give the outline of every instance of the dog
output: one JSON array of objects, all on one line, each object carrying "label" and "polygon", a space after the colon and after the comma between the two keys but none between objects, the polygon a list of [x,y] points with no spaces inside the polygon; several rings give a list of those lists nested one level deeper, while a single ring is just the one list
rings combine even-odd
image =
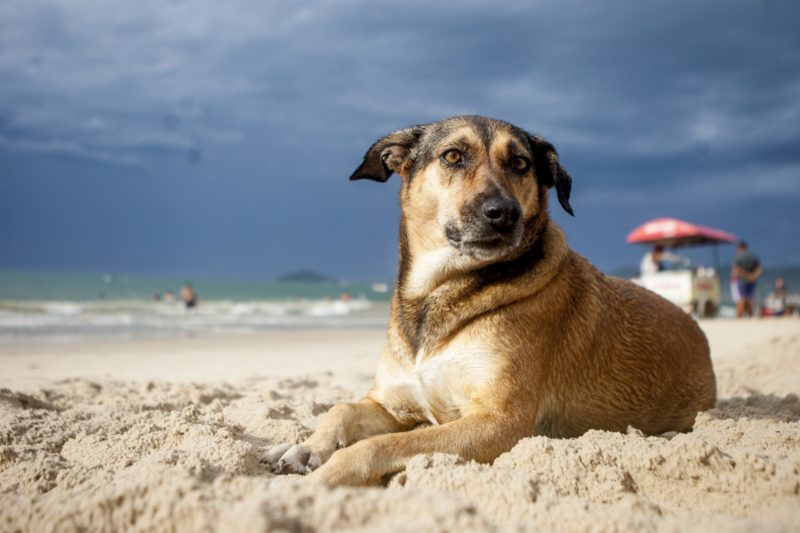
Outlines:
[{"label": "dog", "polygon": [[335,405],[323,418],[317,430],[303,443],[278,445],[265,455],[275,473],[301,473],[328,485],[370,485],[404,469],[411,456],[442,451],[487,464],[528,436],[576,437],[590,429],[625,431],[630,425],[648,434],[690,430],[697,413],[715,405],[716,386],[707,340],[695,321],[672,303],[630,282],[602,274],[582,256],[568,248],[563,232],[548,216],[548,189],[555,188],[559,204],[571,215],[571,180],[551,143],[506,122],[479,116],[463,116],[395,131],[374,143],[349,179],[385,182],[395,172],[402,178],[399,269],[386,342],[370,392],[359,402]]}]

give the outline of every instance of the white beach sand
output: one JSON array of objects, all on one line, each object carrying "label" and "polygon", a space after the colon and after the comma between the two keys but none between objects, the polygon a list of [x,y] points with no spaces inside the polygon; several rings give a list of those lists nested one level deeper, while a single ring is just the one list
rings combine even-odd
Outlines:
[{"label": "white beach sand", "polygon": [[592,431],[577,439],[527,438],[488,467],[443,454],[419,456],[385,488],[327,490],[296,476],[274,477],[260,460],[271,444],[304,439],[331,404],[358,398],[367,390],[383,339],[383,331],[299,331],[236,337],[2,345],[0,354],[0,531],[147,530],[191,531],[320,530],[472,531],[476,530],[659,531],[800,531],[800,320],[703,322],[711,343],[720,399],[717,408],[699,415],[693,432],[668,438]]}]

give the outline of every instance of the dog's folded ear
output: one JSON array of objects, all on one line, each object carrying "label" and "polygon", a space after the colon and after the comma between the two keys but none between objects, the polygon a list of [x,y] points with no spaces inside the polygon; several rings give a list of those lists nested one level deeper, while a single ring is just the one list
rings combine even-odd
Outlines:
[{"label": "dog's folded ear", "polygon": [[529,140],[534,156],[534,165],[537,176],[546,186],[551,187],[555,186],[559,202],[564,210],[571,215],[575,215],[569,203],[572,184],[572,180],[570,176],[560,164],[557,152],[552,144],[537,135],[529,135]]},{"label": "dog's folded ear", "polygon": [[348,179],[352,180],[367,179],[384,182],[395,172],[399,173],[406,162],[411,151],[419,140],[424,130],[424,126],[415,126],[396,131],[376,141],[367,152],[362,163]]}]

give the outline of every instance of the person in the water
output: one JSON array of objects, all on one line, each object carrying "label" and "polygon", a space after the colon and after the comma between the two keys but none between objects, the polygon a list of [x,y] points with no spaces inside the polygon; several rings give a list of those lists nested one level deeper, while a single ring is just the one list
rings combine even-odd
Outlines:
[{"label": "person in the water", "polygon": [[187,282],[181,289],[181,297],[187,309],[195,307],[197,303],[197,296],[196,292],[190,283]]}]

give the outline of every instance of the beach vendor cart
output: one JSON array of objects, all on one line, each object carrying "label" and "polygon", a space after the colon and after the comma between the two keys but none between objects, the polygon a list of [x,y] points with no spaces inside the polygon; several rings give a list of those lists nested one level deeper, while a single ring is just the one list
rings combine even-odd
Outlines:
[{"label": "beach vendor cart", "polygon": [[702,317],[714,317],[719,309],[721,296],[720,287],[718,245],[736,243],[736,236],[717,229],[697,225],[674,218],[658,218],[647,222],[634,229],[627,237],[627,243],[649,245],[654,251],[669,248],[675,250],[687,247],[709,245],[713,246],[714,267],[693,267],[686,261],[676,261],[672,269],[660,268],[644,271],[632,281],[658,294],[687,311]]}]

